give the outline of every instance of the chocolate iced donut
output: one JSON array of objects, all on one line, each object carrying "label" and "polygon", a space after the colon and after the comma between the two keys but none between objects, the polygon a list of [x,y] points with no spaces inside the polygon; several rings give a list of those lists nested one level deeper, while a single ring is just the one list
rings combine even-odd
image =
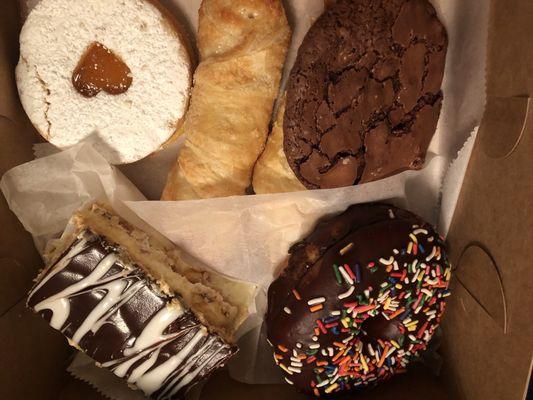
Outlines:
[{"label": "chocolate iced donut", "polygon": [[429,224],[410,212],[383,204],[352,205],[345,213],[319,223],[311,234],[291,248],[287,267],[269,289],[267,318],[268,338],[274,349],[274,361],[284,370],[286,381],[304,392],[320,396],[345,392],[377,383],[405,370],[427,345],[440,322],[445,306],[445,299],[450,293],[448,289],[451,269],[446,257],[443,240]]},{"label": "chocolate iced donut", "polygon": [[379,179],[410,169],[420,169],[423,164],[427,148],[435,131],[443,97],[441,90],[447,45],[447,34],[428,0],[341,0],[327,9],[308,32],[299,50],[298,57],[290,75],[284,121],[284,149],[289,165],[299,180],[309,189],[347,186]]}]

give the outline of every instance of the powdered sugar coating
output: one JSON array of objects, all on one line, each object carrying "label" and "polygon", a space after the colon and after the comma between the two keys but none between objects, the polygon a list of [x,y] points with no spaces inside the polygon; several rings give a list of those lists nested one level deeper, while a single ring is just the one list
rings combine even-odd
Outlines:
[{"label": "powdered sugar coating", "polygon": [[[178,127],[187,107],[191,80],[190,60],[186,48],[174,26],[153,3],[143,0],[124,0],[113,2],[102,0],[43,0],[31,12],[21,32],[20,39],[20,59],[16,71],[18,88],[22,103],[29,117],[41,134],[50,142],[60,148],[66,148],[90,137],[97,149],[111,162],[117,164],[136,161],[155,151],[172,136]],[[92,42],[100,42],[120,57],[132,71],[133,82],[127,92],[120,95],[113,95],[103,92],[92,98],[85,98],[76,91],[71,82],[72,73],[85,50]]]}]

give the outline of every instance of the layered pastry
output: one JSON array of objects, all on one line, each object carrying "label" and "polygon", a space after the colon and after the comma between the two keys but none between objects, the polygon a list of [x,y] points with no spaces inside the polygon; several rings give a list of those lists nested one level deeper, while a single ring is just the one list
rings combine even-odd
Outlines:
[{"label": "layered pastry", "polygon": [[189,46],[182,29],[156,0],[124,0],[119,2],[104,0],[41,0],[30,13],[20,33],[20,59],[15,73],[21,102],[32,123],[43,137],[58,148],[64,149],[84,140],[90,140],[99,152],[114,164],[129,163],[140,159],[156,151],[171,138],[181,125],[188,104],[192,73]]},{"label": "layered pastry", "polygon": [[266,142],[274,102],[278,94],[281,73],[290,39],[290,31],[281,0],[203,0],[199,11],[198,46],[200,54],[200,63],[195,73],[190,108],[186,116],[183,128],[186,139],[175,165],[170,173],[162,196],[162,200],[174,200],[243,195],[251,185],[252,169]]},{"label": "layered pastry", "polygon": [[274,129],[254,171],[253,187],[257,194],[305,189],[334,188],[373,181],[410,169],[422,169],[428,146],[435,132],[443,97],[441,89],[447,46],[446,32],[429,0],[339,0],[328,8],[309,30],[299,50],[296,61],[289,78],[285,101]]},{"label": "layered pastry", "polygon": [[254,288],[247,284],[234,281],[213,272],[193,266],[180,251],[161,238],[141,231],[121,219],[109,209],[96,204],[75,214],[68,229],[48,256],[49,262],[40,274],[26,304],[67,338],[70,344],[93,358],[99,366],[105,368],[154,399],[181,399],[189,388],[226,363],[237,350],[234,341],[235,332],[247,316],[248,306],[254,294]]},{"label": "layered pastry", "polygon": [[287,266],[269,288],[267,321],[269,341],[273,347],[275,363],[283,370],[287,382],[302,391],[319,397],[344,393],[375,385],[405,370],[427,347],[441,320],[450,292],[448,288],[451,275],[443,240],[432,226],[410,212],[385,204],[364,204],[352,206],[342,214],[319,222],[312,233],[291,248]]}]

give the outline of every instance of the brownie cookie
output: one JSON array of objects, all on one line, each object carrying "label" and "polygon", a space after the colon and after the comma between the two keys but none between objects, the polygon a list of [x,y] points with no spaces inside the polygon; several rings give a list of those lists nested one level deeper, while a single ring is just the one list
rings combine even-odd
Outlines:
[{"label": "brownie cookie", "polygon": [[432,6],[427,0],[339,0],[322,15],[308,32],[300,48],[296,62],[291,72],[287,92],[287,101],[284,119],[284,149],[289,165],[301,182],[309,189],[340,187],[377,180],[408,169],[421,169],[427,148],[435,131],[443,96],[440,89],[443,76],[447,45],[447,35]]},{"label": "brownie cookie", "polygon": [[347,211],[333,218],[320,222],[309,236],[291,248],[287,267],[268,290],[267,336],[274,349],[274,360],[284,370],[286,381],[306,393],[320,396],[340,393],[374,384],[402,372],[426,347],[441,320],[444,311],[451,271],[445,252],[443,240],[428,223],[410,212],[384,204],[363,204],[349,207]]}]

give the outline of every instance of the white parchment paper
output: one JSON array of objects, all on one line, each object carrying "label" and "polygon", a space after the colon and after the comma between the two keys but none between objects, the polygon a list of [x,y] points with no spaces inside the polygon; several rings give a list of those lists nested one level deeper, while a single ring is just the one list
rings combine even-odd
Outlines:
[{"label": "white parchment paper", "polygon": [[[384,180],[354,187],[295,193],[176,202],[146,201],[158,199],[170,168],[179,150],[179,142],[139,162],[118,168],[112,167],[87,144],[80,144],[66,151],[50,155],[17,167],[3,175],[0,186],[11,208],[35,239],[38,249],[42,251],[47,240],[59,235],[74,210],[93,199],[108,199],[120,213],[139,218],[159,231],[194,256],[220,272],[256,283],[261,287],[256,306],[259,311],[246,322],[239,344],[241,351],[229,366],[233,378],[249,383],[272,383],[280,381],[261,328],[262,314],[266,308],[266,291],[290,245],[309,232],[318,218],[326,214],[342,211],[350,204],[371,201],[386,201],[407,208],[439,226],[445,233],[450,224],[475,138],[474,128],[479,124],[485,104],[485,68],[488,16],[490,0],[432,0],[434,5],[448,32],[449,44],[443,87],[444,101],[439,123],[423,170],[406,172]],[[284,2],[293,31],[293,38],[285,70],[285,78],[292,65],[299,45],[309,27],[322,12],[324,0],[286,0]],[[97,385],[100,391],[117,400],[128,399],[128,391],[117,389],[113,380],[105,381],[82,361],[70,367],[74,374]],[[196,31],[199,0],[162,0],[165,4],[192,32]],[[39,155],[54,153],[44,146],[39,146]],[[33,5],[38,0],[25,0]],[[460,157],[454,162],[461,148]]]}]

